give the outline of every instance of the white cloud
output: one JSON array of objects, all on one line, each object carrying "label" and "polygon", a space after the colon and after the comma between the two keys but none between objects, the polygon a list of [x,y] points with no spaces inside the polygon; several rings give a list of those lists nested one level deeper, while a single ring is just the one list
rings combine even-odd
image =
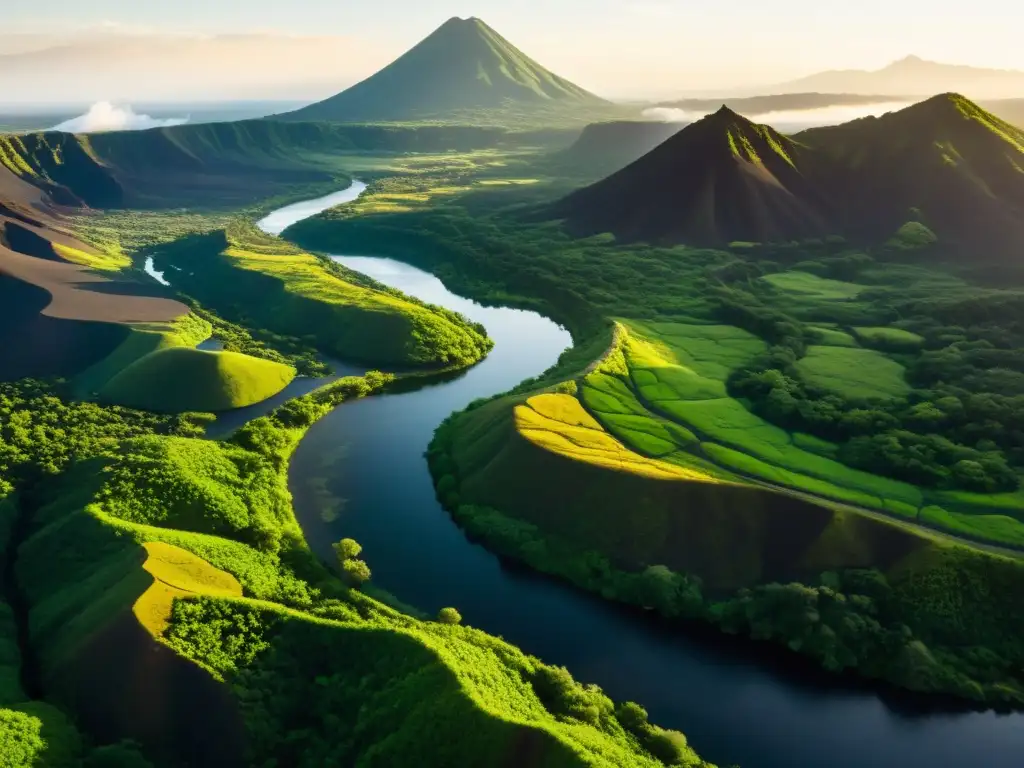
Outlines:
[{"label": "white cloud", "polygon": [[189,117],[158,119],[148,115],[135,113],[130,106],[119,107],[105,101],[93,104],[87,113],[63,122],[53,127],[54,130],[76,133],[86,133],[125,130],[140,130],[178,125],[188,122]]},{"label": "white cloud", "polygon": [[655,107],[644,110],[642,114],[646,119],[659,122],[673,123],[692,122],[706,116],[707,112],[690,111],[676,108],[662,107]]},{"label": "white cloud", "polygon": [[[745,113],[746,117],[755,122],[789,130],[797,130],[805,128],[834,125],[870,116],[877,116],[909,106],[908,102],[878,102],[880,103],[849,105],[835,105],[812,109],[800,110],[782,110],[757,113]],[[706,116],[712,112],[663,107],[655,107],[644,110],[643,115],[646,119],[663,122],[684,123],[694,122]]]}]

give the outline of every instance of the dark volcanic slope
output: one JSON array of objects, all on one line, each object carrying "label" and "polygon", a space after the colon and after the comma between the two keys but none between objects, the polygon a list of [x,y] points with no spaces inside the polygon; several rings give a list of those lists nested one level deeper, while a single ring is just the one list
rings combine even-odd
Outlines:
[{"label": "dark volcanic slope", "polygon": [[595,185],[577,191],[556,206],[555,213],[580,235],[611,231],[624,240],[643,240],[711,246],[737,241],[775,241],[827,235],[830,207],[827,199],[802,170],[803,148],[766,126],[757,125],[724,107],[717,112],[685,128],[638,161]]},{"label": "dark volcanic slope", "polygon": [[886,242],[905,223],[917,219],[932,229],[947,252],[968,253],[974,261],[1004,262],[1024,256],[1024,132],[989,113],[960,95],[944,94],[882,117],[857,120],[836,127],[812,129],[787,140],[768,127],[755,125],[725,108],[690,126],[629,167],[562,200],[551,212],[581,234],[611,231],[623,239],[719,246],[735,241],[789,241],[835,233],[866,244]]},{"label": "dark volcanic slope", "polygon": [[945,93],[898,112],[827,128],[812,129],[799,134],[797,139],[823,157],[828,174],[827,184],[843,196],[842,216],[836,223],[836,230],[859,239],[878,240],[886,238],[910,218],[920,218],[949,245],[971,247],[977,259],[994,261],[1024,254],[1024,132],[989,113],[963,97]]},{"label": "dark volcanic slope", "polygon": [[453,18],[397,60],[369,78],[331,98],[281,117],[288,119],[351,122],[400,121],[470,109],[490,109],[512,104],[529,107],[560,104],[601,105],[606,102],[568,81],[552,73],[525,55],[481,20]]}]

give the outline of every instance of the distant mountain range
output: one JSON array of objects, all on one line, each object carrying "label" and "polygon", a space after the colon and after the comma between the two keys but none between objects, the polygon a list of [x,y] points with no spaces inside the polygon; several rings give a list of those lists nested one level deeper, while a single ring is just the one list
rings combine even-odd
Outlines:
[{"label": "distant mountain range", "polygon": [[351,122],[401,121],[464,118],[488,111],[511,110],[522,112],[573,109],[614,108],[611,104],[548,70],[524,54],[480,19],[452,18],[399,58],[369,78],[326,100],[282,116],[287,119]]},{"label": "distant mountain range", "polygon": [[879,94],[828,92],[780,92],[772,94],[740,97],[713,98],[705,97],[683,98],[657,103],[659,107],[673,108],[698,112],[714,110],[723,105],[741,114],[756,115],[779,111],[797,111],[812,110],[836,106],[854,106],[878,104],[902,100],[913,101],[911,97]]},{"label": "distant mountain range", "polygon": [[735,241],[773,242],[799,240],[833,234],[864,242],[886,241],[911,219],[922,222],[945,242],[969,246],[977,259],[1019,258],[1024,251],[1024,132],[956,94],[944,94],[878,118],[865,118],[834,127],[813,129],[787,137],[738,115],[727,107],[686,127],[639,160],[598,183],[575,192],[557,204],[551,212],[579,234],[612,232],[622,239],[721,247]]},{"label": "distant mountain range", "polygon": [[669,122],[639,121],[608,121],[588,125],[573,144],[553,157],[552,161],[560,168],[572,173],[583,173],[589,178],[596,178],[613,172],[631,163],[649,152],[683,128],[682,124]]},{"label": "distant mountain range", "polygon": [[973,99],[989,99],[1012,98],[1024,95],[1024,71],[991,69],[929,61],[915,56],[908,56],[877,70],[833,70],[819,73],[764,89],[777,94],[803,93],[870,94],[886,96],[926,96],[936,93],[956,91]]}]

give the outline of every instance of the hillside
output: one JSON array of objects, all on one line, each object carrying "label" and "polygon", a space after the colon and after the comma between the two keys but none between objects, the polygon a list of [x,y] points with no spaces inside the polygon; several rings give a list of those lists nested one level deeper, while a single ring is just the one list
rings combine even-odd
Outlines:
[{"label": "hillside", "polygon": [[30,376],[70,376],[106,357],[128,337],[134,324],[168,323],[187,315],[188,309],[181,303],[155,293],[152,288],[115,273],[129,262],[117,256],[101,253],[71,235],[64,208],[47,192],[58,189],[54,184],[35,178],[38,188],[4,165],[0,165],[0,350],[0,381]]},{"label": "hillside", "polygon": [[709,246],[738,241],[776,241],[827,235],[831,207],[827,197],[803,171],[804,148],[767,126],[757,125],[723,106],[719,111],[688,126],[630,166],[593,185],[571,194],[552,209],[553,216],[566,219],[571,231],[584,235],[611,231],[623,240],[676,241]]},{"label": "hillside", "polygon": [[972,250],[975,258],[990,262],[1018,258],[1024,237],[1024,132],[956,94],[942,94],[903,110],[875,118],[866,118],[835,127],[812,129],[801,133],[795,138],[824,157],[825,184],[842,203],[842,216],[835,221],[833,231],[871,242],[884,241],[909,219],[918,218],[951,246]]},{"label": "hillside", "polygon": [[836,70],[817,73],[797,80],[772,86],[775,93],[797,93],[814,92],[919,96],[951,90],[967,94],[972,99],[1010,98],[1024,90],[1024,71],[991,69],[934,62],[911,55],[876,70]]},{"label": "hillside", "polygon": [[280,117],[292,120],[320,120],[344,122],[408,121],[430,119],[451,119],[454,113],[508,109],[592,108],[610,106],[607,102],[549,71],[520,51],[480,19],[452,18],[401,57],[372,76],[331,98]]},{"label": "hillside", "polygon": [[840,235],[859,243],[879,245],[889,241],[908,221],[934,232],[946,252],[958,253],[969,247],[977,261],[1009,263],[1024,241],[1024,132],[958,95],[944,94],[881,117],[860,119],[834,127],[810,129],[786,139],[767,127],[758,126],[725,108],[687,127],[636,163],[600,182],[570,195],[551,209],[552,216],[566,219],[570,230],[583,235],[609,231],[626,240],[685,243],[700,246],[725,246],[735,241],[776,242]]},{"label": "hillside", "polygon": [[273,196],[295,192],[296,187],[333,184],[344,173],[324,161],[324,155],[356,151],[421,152],[490,148],[509,138],[504,130],[462,126],[422,126],[415,128],[331,125],[260,120],[250,120],[82,135],[49,132],[0,137],[0,165],[20,179],[45,191],[59,204],[100,208],[172,208],[181,206],[226,209],[242,207]]},{"label": "hillside", "polygon": [[247,406],[264,400],[283,390],[295,376],[295,369],[278,363],[232,352],[214,352],[183,348],[170,348],[152,352],[132,364],[111,379],[98,393],[102,401],[159,413],[218,412]]},{"label": "hillside", "polygon": [[177,267],[174,286],[234,321],[283,334],[313,338],[316,348],[335,357],[381,366],[434,368],[467,366],[483,358],[493,345],[483,328],[452,312],[427,305],[392,290],[385,289],[327,259],[321,259],[278,238],[261,233],[250,225],[239,223],[224,230],[184,238],[149,251],[159,268]]},{"label": "hillside", "polygon": [[552,159],[558,166],[573,171],[599,176],[614,172],[630,164],[658,146],[680,130],[682,126],[676,123],[645,121],[611,121],[588,124],[572,146],[554,155]]},{"label": "hillside", "polygon": [[[680,734],[658,728],[634,707],[616,706],[599,688],[577,684],[565,670],[550,667],[501,640],[469,627],[409,617],[371,599],[323,566],[307,547],[294,516],[287,481],[288,458],[308,426],[342,402],[380,389],[389,378],[370,373],[363,379],[344,379],[247,426],[231,440],[217,441],[154,434],[137,422],[141,415],[95,408],[76,421],[61,412],[63,432],[46,435],[73,444],[76,461],[62,460],[63,474],[32,487],[26,498],[0,499],[0,536],[11,530],[16,563],[3,574],[14,579],[25,604],[19,613],[0,605],[0,641],[8,674],[23,664],[58,709],[25,701],[34,694],[0,678],[0,709],[0,733],[0,745],[8,748],[11,717],[25,712],[46,737],[20,765],[131,765],[144,765],[140,749],[158,765],[292,765],[300,768],[362,764],[444,766],[534,765],[555,768],[705,766]],[[15,401],[5,399],[4,424],[39,419],[8,410]],[[21,660],[12,643],[17,635],[32,656]]]},{"label": "hillside", "polygon": [[[468,534],[496,551],[612,599],[658,611],[668,618],[703,619],[729,632],[771,640],[814,659],[831,671],[850,669],[918,691],[951,693],[984,702],[1024,703],[1024,681],[1016,671],[1024,650],[1019,641],[1021,613],[1009,606],[1024,577],[1021,561],[964,547],[908,524],[821,498],[869,499],[868,491],[889,496],[892,510],[903,509],[907,486],[855,472],[807,451],[723,396],[726,366],[757,352],[748,335],[720,326],[694,326],[682,350],[693,355],[676,361],[658,357],[670,348],[617,333],[619,345],[595,370],[545,391],[503,397],[452,416],[437,432],[428,455],[439,496]],[[983,643],[993,654],[993,664],[976,665],[972,647]],[[789,492],[779,484],[802,486],[814,494]],[[808,476],[793,470],[795,460]]]}]

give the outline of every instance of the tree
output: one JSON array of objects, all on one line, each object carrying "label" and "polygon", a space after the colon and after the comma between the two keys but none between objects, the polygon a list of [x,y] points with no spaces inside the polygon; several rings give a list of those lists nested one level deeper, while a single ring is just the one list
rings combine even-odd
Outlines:
[{"label": "tree", "polygon": [[350,538],[345,538],[333,545],[336,554],[340,565],[344,568],[344,562],[348,560],[358,558],[362,551],[362,546],[357,542]]},{"label": "tree", "polygon": [[357,587],[364,584],[371,579],[371,572],[368,566],[364,561],[357,559],[348,559],[343,561],[342,568],[344,574],[351,585]]},{"label": "tree", "polygon": [[459,625],[462,621],[462,616],[454,607],[447,607],[440,609],[436,620],[440,623],[450,625]]},{"label": "tree", "polygon": [[347,581],[354,587],[358,587],[370,580],[371,572],[367,564],[358,558],[362,551],[362,545],[350,538],[345,538],[332,545],[337,557],[338,564]]}]

